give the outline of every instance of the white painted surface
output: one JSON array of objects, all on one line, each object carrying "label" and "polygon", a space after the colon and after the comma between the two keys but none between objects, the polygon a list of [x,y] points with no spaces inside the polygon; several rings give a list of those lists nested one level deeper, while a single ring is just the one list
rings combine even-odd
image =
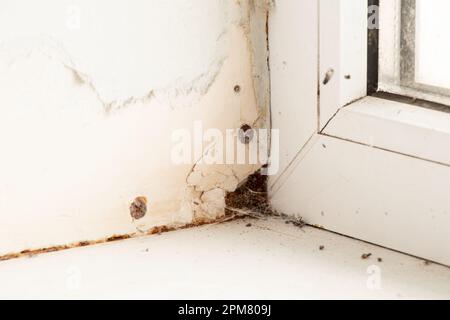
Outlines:
[{"label": "white painted surface", "polygon": [[279,152],[280,162],[280,169],[277,175],[270,177],[272,183],[277,180],[295,157],[299,149],[303,147],[311,136],[317,131],[317,93],[318,35],[317,31],[318,23],[318,8],[316,0],[298,1],[294,0],[277,1],[270,14],[269,33],[271,84],[271,113],[273,129],[280,130]]},{"label": "white painted surface", "polygon": [[11,51],[11,59],[17,60],[18,50],[24,55],[33,50],[39,52],[44,51],[56,59],[72,65],[83,74],[89,75],[100,96],[105,101],[124,101],[131,97],[139,97],[146,96],[150,90],[171,88],[177,81],[179,85],[188,85],[200,75],[210,72],[210,68],[226,57],[227,51],[224,45],[227,37],[220,37],[226,32],[230,22],[230,15],[239,14],[232,12],[226,1],[197,0],[193,1],[179,0],[166,1],[156,0],[135,0],[132,5],[123,0],[98,0],[94,2],[87,0],[45,0],[37,2],[26,0],[3,0],[0,6],[0,39],[4,54],[5,50]]},{"label": "white painted surface", "polygon": [[335,118],[323,132],[328,135],[400,153],[444,164],[450,165],[450,114],[394,101],[372,97],[367,97],[361,100],[341,109]]},{"label": "white painted surface", "polygon": [[329,137],[321,136],[313,143],[308,152],[298,162],[290,175],[282,186],[272,192],[272,203],[276,209],[287,214],[303,217],[308,223],[347,235],[445,264],[450,266],[450,249],[446,244],[450,241],[448,229],[450,224],[450,199],[448,186],[450,179],[449,167]]},{"label": "white painted surface", "polygon": [[388,85],[399,84],[400,72],[400,60],[399,58],[401,34],[401,0],[380,0],[379,21],[379,87],[380,91],[388,91]]},{"label": "white painted surface", "polygon": [[[150,237],[45,255],[33,258],[0,263],[0,298],[76,299],[80,298],[169,299],[425,299],[450,299],[450,272],[448,268],[435,265],[425,265],[424,261],[323,231],[310,228],[300,229],[286,224],[282,221],[271,219],[267,221],[245,220],[181,231]],[[373,253],[369,260],[362,260],[361,255]],[[252,227],[246,227],[247,223],[252,223]]]},{"label": "white painted surface", "polygon": [[[320,76],[319,80],[320,92],[320,117],[319,132],[323,129],[340,108],[357,99],[366,96],[367,78],[367,5],[366,1],[354,0],[320,0]],[[310,32],[310,30],[299,30],[300,33]]]},{"label": "white painted surface", "polygon": [[[450,242],[449,232],[450,220],[450,182],[448,122],[448,114],[372,98],[364,98],[366,85],[367,9],[365,1],[337,1],[321,0],[320,5],[320,64],[315,71],[321,74],[319,80],[321,84],[319,109],[321,126],[328,123],[322,134],[313,135],[304,146],[304,140],[293,135],[291,145],[298,144],[296,156],[278,178],[270,184],[269,194],[275,210],[294,216],[304,217],[308,223],[320,225],[337,232],[446,264],[450,264],[450,252],[445,244]],[[381,90],[392,91],[385,84],[396,80],[399,74],[399,0],[382,0],[380,20],[380,44]],[[307,117],[298,117],[296,112],[290,112],[280,129],[296,125],[300,128],[311,126],[312,120]],[[322,79],[331,68],[335,71],[327,84],[323,86]],[[289,104],[280,104],[276,108],[290,110]],[[298,30],[299,34],[310,33],[312,29]],[[309,104],[304,108],[317,109],[317,104]],[[289,87],[289,81],[277,83]],[[351,79],[344,79],[347,72],[351,75]],[[359,97],[363,100],[348,104]],[[316,60],[310,59],[308,63],[315,64]],[[291,88],[291,93],[301,88]]]},{"label": "white painted surface", "polygon": [[[196,185],[187,182],[194,165],[203,155],[202,150],[190,165],[178,166],[171,159],[174,130],[187,130],[192,133],[195,121],[201,121],[204,129],[214,128],[224,133],[226,129],[235,129],[246,123],[257,126],[256,120],[267,115],[267,102],[257,90],[267,87],[267,72],[259,62],[266,61],[266,51],[254,52],[255,39],[264,37],[265,18],[254,21],[254,13],[266,10],[266,6],[249,7],[255,2],[224,0],[188,0],[116,1],[67,1],[45,0],[38,3],[27,1],[2,1],[0,5],[0,145],[2,149],[0,164],[0,255],[23,250],[104,238],[117,234],[126,234],[162,225],[180,225],[212,218],[224,209],[219,207],[207,212],[211,204],[196,190]],[[140,195],[148,198],[148,215],[139,222],[132,221],[129,212],[130,203]],[[204,172],[215,195],[212,204],[223,203],[225,188],[217,178],[217,167]],[[235,188],[239,182],[259,167],[242,165],[223,169],[235,183],[226,190]],[[232,89],[237,85],[241,87],[239,95]]]}]

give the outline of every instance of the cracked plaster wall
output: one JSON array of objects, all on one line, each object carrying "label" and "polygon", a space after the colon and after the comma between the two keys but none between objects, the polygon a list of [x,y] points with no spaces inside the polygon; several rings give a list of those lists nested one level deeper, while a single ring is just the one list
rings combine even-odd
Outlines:
[{"label": "cracked plaster wall", "polygon": [[[256,128],[268,126],[269,86],[266,20],[270,2],[263,0],[135,0],[132,5],[123,0],[72,0],[12,1],[2,0],[0,7],[0,254],[106,237],[116,234],[130,234],[157,226],[180,226],[214,220],[224,214],[226,192],[233,192],[248,175],[260,168],[255,165],[213,166],[199,165],[176,166],[171,162],[172,132],[178,129],[191,129],[194,122],[200,120],[206,128],[231,129],[250,123]],[[130,204],[138,195],[148,198],[148,214],[138,222],[132,220],[129,211]],[[234,91],[235,84],[242,88],[238,95]]]}]

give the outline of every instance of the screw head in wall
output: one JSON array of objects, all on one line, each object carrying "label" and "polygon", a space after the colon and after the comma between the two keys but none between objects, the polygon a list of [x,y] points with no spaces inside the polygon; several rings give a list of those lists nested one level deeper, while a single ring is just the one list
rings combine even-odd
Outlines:
[{"label": "screw head in wall", "polygon": [[133,219],[138,220],[144,218],[147,212],[147,198],[145,197],[138,197],[131,203],[130,208],[130,214]]}]

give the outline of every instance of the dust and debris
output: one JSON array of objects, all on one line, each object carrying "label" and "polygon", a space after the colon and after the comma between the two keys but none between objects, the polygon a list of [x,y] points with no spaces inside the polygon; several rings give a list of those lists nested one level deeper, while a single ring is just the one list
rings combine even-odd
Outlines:
[{"label": "dust and debris", "polygon": [[[244,218],[265,219],[269,217],[278,218],[284,220],[286,224],[290,224],[301,229],[309,225],[300,217],[296,217],[294,218],[285,214],[278,212],[271,207],[268,197],[267,188],[267,176],[261,174],[261,170],[249,177],[245,183],[234,192],[228,194],[226,199],[227,209],[227,214],[232,215],[238,218]],[[252,227],[251,222],[246,227]]]},{"label": "dust and debris", "polygon": [[302,229],[303,228],[308,225],[305,223],[302,217],[300,217],[298,218],[290,219],[286,221],[286,224],[292,224],[294,226]]},{"label": "dust and debris", "polygon": [[361,257],[361,259],[365,260],[369,259],[372,255],[372,253],[366,253],[368,254],[363,254]]},{"label": "dust and debris", "polygon": [[258,172],[248,177],[245,183],[234,192],[227,195],[226,200],[226,207],[227,212],[232,214],[253,216],[260,217],[272,215],[275,214],[269,203],[267,189],[267,176],[261,175],[261,171]]},{"label": "dust and debris", "polygon": [[249,176],[245,182],[234,192],[227,194],[226,201],[226,213],[238,217],[249,217],[259,219],[264,219],[268,217],[273,217],[285,220],[285,224],[290,224],[301,229],[308,225],[302,217],[294,217],[278,212],[272,208],[268,196],[268,177],[261,174],[261,169],[254,174]]}]

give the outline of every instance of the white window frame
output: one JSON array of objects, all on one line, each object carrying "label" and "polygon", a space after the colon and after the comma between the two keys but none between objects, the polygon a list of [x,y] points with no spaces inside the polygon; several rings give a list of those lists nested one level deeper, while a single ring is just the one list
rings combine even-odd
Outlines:
[{"label": "white window frame", "polygon": [[[278,0],[269,23],[270,32],[272,95],[272,113],[274,129],[279,129],[282,140],[284,132],[289,132],[289,142],[282,141],[280,151],[281,174],[270,178],[269,192],[273,207],[286,214],[300,216],[310,224],[450,266],[450,155],[450,114],[405,103],[367,96],[367,0]],[[298,35],[294,36],[292,28],[300,27],[298,20],[302,14],[307,21],[301,21],[301,29],[297,29]],[[316,66],[316,72],[305,72],[301,66]],[[296,74],[299,80],[292,82],[291,74]],[[318,83],[313,92],[310,82]],[[294,128],[298,128],[298,134],[293,136]],[[317,55],[312,55],[310,50],[317,50]],[[294,55],[300,62],[293,60]]]}]

